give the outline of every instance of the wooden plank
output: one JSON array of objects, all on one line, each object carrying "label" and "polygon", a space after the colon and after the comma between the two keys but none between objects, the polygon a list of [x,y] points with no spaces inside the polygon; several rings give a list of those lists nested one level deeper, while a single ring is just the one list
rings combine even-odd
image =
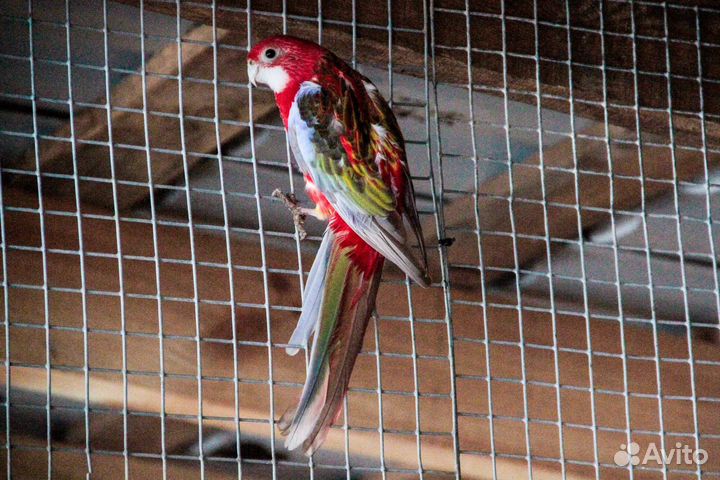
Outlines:
[{"label": "wooden plank", "polygon": [[[381,359],[386,467],[418,469],[416,437],[390,431],[415,432],[416,423],[413,391],[420,390],[420,427],[424,470],[454,470],[451,406],[448,398],[450,374],[442,289],[413,290],[413,308],[419,319],[439,319],[438,323],[416,322],[414,335],[405,321],[383,320],[378,322],[380,345]],[[458,447],[465,451],[489,452],[487,368],[492,376],[496,452],[523,456],[522,425],[506,418],[522,416],[519,349],[506,343],[518,341],[519,327],[516,309],[487,307],[488,331],[483,328],[481,307],[453,306],[458,409],[465,414],[459,418]],[[304,377],[303,356],[288,357],[281,346],[293,330],[297,312],[271,311],[272,347],[268,349],[262,280],[251,272],[235,271],[240,301],[258,304],[260,308],[237,308],[239,411],[243,438],[267,443],[274,428],[266,422],[270,414],[268,355],[272,355],[276,417],[296,400]],[[190,271],[177,263],[189,255],[181,230],[160,232],[161,290],[164,295],[165,414],[194,417],[198,412],[193,304],[168,298],[193,296]],[[43,329],[22,327],[18,323],[44,323],[42,291],[11,286],[39,282],[38,253],[10,248],[8,258],[11,390],[46,394],[45,338]],[[94,294],[88,295],[90,407],[121,411],[124,395],[120,313],[117,297]],[[232,347],[212,339],[232,339],[228,309],[201,303],[203,414],[211,417],[203,425],[235,432],[235,418]],[[158,322],[155,301],[129,298],[126,305],[127,395],[129,412],[160,413]],[[54,404],[84,402],[82,311],[79,295],[52,290],[50,299],[52,396]],[[377,381],[374,335],[371,327],[353,377],[350,397],[348,418],[350,429],[351,462],[376,462],[379,454]],[[113,221],[99,221],[88,226],[86,249],[86,281],[92,292],[117,290],[117,259],[90,255],[113,252],[116,240]],[[36,213],[6,214],[8,245],[37,246],[39,239]],[[57,252],[71,252],[77,245],[72,217],[46,215],[46,242]],[[48,257],[48,274],[51,287],[70,287],[79,281],[77,255],[51,252]],[[127,260],[123,286],[126,295],[143,292],[153,295],[155,283],[152,261]],[[622,390],[622,371],[618,359],[596,354],[592,359],[595,389]],[[199,266],[200,299],[217,301],[229,298],[226,269]],[[584,317],[558,314],[558,343],[576,352],[586,348]],[[525,347],[528,379],[553,383],[555,373],[551,349]],[[522,312],[525,339],[535,345],[553,345],[550,315],[526,310]],[[594,351],[620,355],[618,323],[590,318]],[[565,352],[558,358],[562,385],[588,386],[586,355]],[[123,224],[122,239],[126,255],[151,255],[152,231],[146,224]],[[623,429],[622,396],[595,392],[597,424]],[[299,289],[291,274],[272,274],[269,283],[271,304],[299,307]],[[531,384],[528,392],[532,419],[556,420],[555,389]],[[591,425],[588,395],[571,389],[562,391],[564,422]],[[382,316],[407,316],[407,296],[404,285],[384,284],[377,305]],[[594,450],[586,429],[564,426],[566,458],[592,461]],[[656,430],[657,401],[639,395],[631,397],[633,430]],[[533,423],[530,441],[537,455],[559,458],[557,430]],[[655,363],[633,361],[628,380],[632,393],[654,392]],[[222,265],[226,250],[223,236],[197,231],[198,255]],[[691,403],[665,401],[665,418],[672,418],[672,431],[691,431],[694,424]],[[467,454],[460,459],[464,478],[486,478],[491,468],[491,457]],[[255,265],[258,241],[233,237],[235,265]],[[686,369],[663,368],[663,391],[688,391],[691,380]],[[697,395],[713,396],[718,384],[712,366],[696,364]],[[625,326],[626,351],[643,352],[652,347],[645,328]],[[687,338],[659,332],[664,357],[686,358]],[[294,256],[281,246],[268,245],[267,254],[275,267],[292,270]],[[609,434],[599,437],[600,456],[607,464],[625,436]],[[527,472],[524,460],[497,458],[504,478],[517,478]],[[342,455],[345,448],[345,431],[333,428],[322,451]],[[716,344],[693,338],[695,359],[717,359]],[[5,206],[32,205],[33,199],[16,189],[5,189]],[[539,478],[557,478],[559,466],[553,463],[537,463],[533,474]],[[47,209],[73,211],[73,199],[47,198]],[[700,426],[715,424],[711,409],[700,401]],[[493,344],[490,366],[485,365],[484,339],[504,340],[507,345]],[[417,353],[418,386],[411,375],[413,350]],[[592,478],[591,470],[568,473],[570,478]]]},{"label": "wooden plank", "polygon": [[[171,185],[178,179],[184,184],[182,150],[199,154],[216,152],[217,147],[214,122],[214,94],[212,81],[213,77],[213,48],[205,45],[213,40],[212,27],[200,26],[185,35],[182,49],[183,77],[197,79],[201,81],[183,80],[185,128],[184,143],[180,135],[178,82],[176,78],[178,73],[178,57],[176,44],[170,43],[146,63],[148,108],[151,113],[148,118],[149,147],[173,150],[178,154],[151,153],[154,184]],[[143,107],[142,80],[141,75],[128,75],[111,91],[112,119],[116,178],[120,180],[147,183],[147,162],[145,150],[145,128],[142,111]],[[107,148],[85,143],[77,143],[78,175],[111,179],[109,152]],[[75,113],[75,138],[86,141],[108,141],[108,125],[106,109],[86,108]],[[220,119],[247,123],[249,116],[247,89],[238,86],[220,86],[218,93],[220,97],[218,115]],[[72,147],[69,141],[42,141],[41,146],[41,172],[73,173]],[[221,66],[221,79],[228,82],[246,82],[245,52],[224,48],[218,55]],[[150,193],[147,186],[133,186],[125,184],[118,187],[118,203],[121,210],[131,208],[146,199]],[[113,202],[111,190],[98,183],[93,183],[87,188],[81,188],[82,200],[112,208]],[[246,126],[225,124],[218,126],[221,144],[245,132]],[[275,107],[269,101],[260,102],[254,107],[255,118],[262,118],[275,111]],[[216,32],[218,43],[237,44],[237,32],[220,29]],[[24,159],[21,168],[35,169],[34,153],[30,152]],[[58,183],[58,193],[72,192],[74,188],[72,182]],[[53,134],[58,137],[71,138],[69,123]],[[195,155],[187,155],[188,168],[205,160]],[[206,120],[192,119],[197,116]]]},{"label": "wooden plank", "polygon": [[[417,445],[414,437],[405,435],[391,441],[384,451],[385,461],[392,468],[417,469]],[[431,436],[424,436],[422,454],[424,470],[452,472],[452,446]],[[356,430],[350,436],[354,453],[350,461],[361,463],[377,461],[379,457],[379,447],[376,433]],[[53,373],[53,381],[58,383],[55,388],[58,400],[83,401],[84,382],[81,374],[60,371]],[[12,387],[38,393],[44,393],[45,375],[41,370],[20,369],[13,366],[11,374],[14,380]],[[463,458],[463,478],[484,479],[492,469],[492,462],[488,456],[468,455]],[[130,397],[129,410],[137,412],[158,413],[156,392],[152,389],[134,388],[134,394]],[[117,400],[122,398],[122,382],[92,382],[107,394],[96,400],[98,406],[116,410],[123,407]],[[338,453],[345,451],[345,434],[338,428],[331,430],[318,456],[323,456],[322,450]],[[205,406],[214,411],[215,415],[233,419],[232,398],[204,399]],[[507,472],[512,479],[526,474],[526,464],[521,460],[504,458],[497,461],[499,468]],[[270,429],[265,425],[255,422],[243,422],[241,426],[244,438],[252,437],[269,439]],[[192,411],[197,401],[185,391],[168,391],[169,401],[182,407],[182,411]],[[534,467],[534,477],[541,479],[553,479],[558,477],[553,467]],[[392,412],[391,416],[407,417],[407,424],[411,426],[411,411]],[[592,477],[568,473],[568,478],[574,480],[588,479]],[[377,400],[367,401],[368,411],[377,409]],[[228,431],[235,431],[230,422],[224,422],[220,425]],[[158,462],[148,462],[142,466],[159,468]],[[488,437],[486,431],[476,431],[479,438]],[[467,446],[478,446],[480,442],[468,440]],[[262,417],[263,410],[247,411]],[[276,437],[281,438],[279,431],[275,430]],[[542,441],[539,435],[535,441]],[[518,451],[508,445],[508,449]],[[0,384],[4,387],[4,378]],[[398,419],[391,419],[394,424]],[[569,448],[574,451],[579,449]]]},{"label": "wooden plank", "polygon": [[[53,451],[52,474],[48,475],[47,451],[41,450],[16,450],[12,452],[13,464],[13,478],[22,479],[54,478],[60,480],[71,480],[86,478],[87,468],[85,453],[80,450],[85,446],[59,441],[52,445],[59,450]],[[111,455],[99,453],[92,453],[92,478],[124,478],[124,467],[122,453]],[[158,458],[144,458],[135,456],[129,458],[129,479],[163,478],[162,460]],[[200,477],[199,461],[169,459],[167,469],[168,477],[180,480],[193,480]],[[232,480],[238,478],[236,465],[232,463],[212,461],[205,464],[205,475],[211,478],[221,480]],[[243,478],[254,480],[267,478],[268,476],[255,472],[260,469],[251,464],[243,467]],[[27,440],[37,442],[37,439]]]},{"label": "wooden plank", "polygon": [[[610,208],[615,212],[630,211],[660,196],[670,194],[674,190],[672,157],[668,148],[643,147],[644,182],[640,176],[640,163],[637,147],[631,144],[611,143],[610,153],[604,139],[606,135],[604,125],[598,124],[582,132],[576,139],[577,165],[573,161],[573,140],[568,138],[544,150],[544,172],[540,167],[540,156],[536,155],[524,162],[512,165],[512,176],[508,171],[479,186],[477,206],[471,194],[450,200],[443,210],[449,237],[455,237],[457,246],[448,248],[451,266],[479,266],[475,214],[476,205],[480,222],[480,237],[487,282],[500,282],[514,275],[506,270],[516,268],[514,251],[517,247],[518,268],[525,268],[546,256],[546,237],[552,239],[551,249],[562,245],[558,240],[579,238],[578,215],[582,232],[587,232],[610,222]],[[702,153],[679,149],[676,153],[678,181],[691,181],[703,176],[706,166]],[[479,287],[480,272],[472,268],[457,268],[452,280],[455,286]],[[610,133],[612,139],[632,139],[633,132],[615,126]],[[709,153],[707,166],[712,169],[720,165],[720,154]],[[546,203],[549,232],[545,228],[544,211],[542,202]],[[608,164],[608,153],[612,154],[612,181]],[[515,226],[516,244],[512,240],[511,218]],[[545,178],[545,194],[542,188],[542,174]],[[611,202],[611,180],[614,190]],[[432,225],[426,225],[426,231],[431,231]]]},{"label": "wooden plank", "polygon": [[[643,131],[659,135],[662,141],[668,142],[668,99],[664,42],[653,39],[664,37],[663,10],[656,5],[634,5],[636,33],[644,37],[637,40],[639,78],[640,125]],[[605,32],[617,32],[626,36],[605,35],[605,65],[615,68],[607,73],[607,88],[611,123],[634,130],[636,122],[632,68],[633,46],[630,36],[630,4],[605,3]],[[546,23],[540,28],[541,78],[544,107],[568,112],[571,92],[566,61],[569,59],[564,2],[559,0],[538,1],[539,19]],[[515,2],[507,6],[507,60],[508,87],[514,90],[510,98],[529,103],[535,103],[535,61],[524,56],[535,54],[532,4]],[[481,2],[472,7],[471,32],[473,47],[479,49],[473,53],[473,84],[477,87],[503,88],[502,36],[500,12],[497,2]],[[583,30],[572,32],[573,80],[572,90],[576,115],[603,120],[601,56],[600,34]],[[435,14],[435,39],[437,44],[448,47],[435,50],[438,81],[466,85],[468,80],[465,46],[467,35],[464,5]],[[673,108],[687,113],[673,115],[676,142],[681,145],[699,146],[702,142],[698,82],[672,77]],[[353,44],[351,28],[329,22],[334,20],[350,22],[351,0],[333,2],[323,9],[323,41],[343,58],[350,58]],[[424,74],[424,38],[422,33],[395,32],[393,36],[393,66],[396,72],[420,76]],[[357,42],[357,61],[384,68],[388,66],[388,38],[384,28],[359,28]],[[276,3],[262,0],[253,3],[252,30],[254,40],[282,32],[282,17],[258,13],[265,11],[278,13]],[[290,14],[310,17],[306,20],[294,17],[287,20],[288,33],[312,39],[317,38],[316,7],[312,2],[298,2],[288,6]],[[423,30],[423,4],[418,0],[398,0],[392,6],[393,26]],[[671,75],[697,76],[697,52],[694,45],[670,43]],[[593,0],[571,1],[570,22],[573,26],[600,32],[599,2]],[[695,20],[693,11],[670,8],[670,39],[695,42],[696,37]],[[386,27],[388,15],[384,2],[362,2],[357,8],[357,18],[363,24]],[[216,12],[217,26],[245,33],[247,28],[247,14],[243,11],[223,9],[221,5]],[[182,2],[180,12],[181,17],[200,23],[212,24],[212,10],[209,5]],[[720,14],[701,9],[701,38],[706,42],[720,42],[715,26],[720,19]],[[711,65],[720,63],[720,49],[704,44],[700,47],[704,68],[704,78],[718,80],[720,75]],[[714,95],[717,83],[703,82],[705,114],[720,115],[720,95]],[[178,14],[176,5],[158,0],[144,1],[145,10],[172,15]],[[720,147],[720,123],[708,116],[705,127],[708,144]],[[132,5],[139,5],[138,0],[117,0]]]}]

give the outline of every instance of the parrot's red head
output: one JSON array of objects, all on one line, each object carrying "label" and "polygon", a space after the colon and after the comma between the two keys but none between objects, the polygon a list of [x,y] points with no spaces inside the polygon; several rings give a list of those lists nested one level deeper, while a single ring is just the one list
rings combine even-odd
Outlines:
[{"label": "parrot's red head", "polygon": [[320,59],[329,54],[327,50],[315,43],[291,36],[273,36],[265,39],[254,46],[248,55],[248,75],[250,82],[254,84],[261,83],[266,84],[276,95],[284,93],[287,87],[292,87],[296,90],[302,82],[310,79],[316,72],[316,67]]}]

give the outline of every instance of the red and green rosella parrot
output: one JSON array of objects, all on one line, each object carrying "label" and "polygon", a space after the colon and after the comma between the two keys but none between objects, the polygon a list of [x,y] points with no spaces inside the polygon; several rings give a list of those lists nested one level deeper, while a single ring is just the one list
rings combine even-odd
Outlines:
[{"label": "red and green rosella parrot", "polygon": [[[280,430],[287,436],[285,446],[290,449],[301,447],[310,456],[323,442],[332,424],[340,414],[352,371],[363,341],[368,321],[373,313],[384,260],[389,259],[421,286],[429,285],[426,255],[401,133],[397,121],[385,100],[370,81],[326,49],[314,43],[289,36],[275,36],[259,42],[248,54],[248,75],[251,83],[264,83],[274,92],[294,156],[305,179],[307,193],[317,207],[300,211],[329,222],[307,280],[300,319],[288,344],[305,346],[314,332],[307,378],[297,407],[286,412],[279,421]],[[286,351],[293,356],[299,349],[291,347]],[[419,245],[419,256],[413,250],[413,244]]]}]

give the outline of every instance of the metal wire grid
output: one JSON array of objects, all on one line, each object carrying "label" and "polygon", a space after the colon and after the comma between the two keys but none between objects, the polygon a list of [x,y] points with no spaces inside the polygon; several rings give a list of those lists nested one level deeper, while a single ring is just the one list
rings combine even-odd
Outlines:
[{"label": "metal wire grid", "polygon": [[[148,111],[147,78],[155,74],[145,71],[145,39],[153,37],[145,32],[143,2],[140,2],[142,64],[139,72],[109,65],[108,54],[108,1],[103,2],[103,29],[70,25],[70,5],[66,2],[65,19],[53,24],[65,27],[67,59],[71,58],[70,29],[89,29],[103,34],[104,67],[37,58],[33,50],[33,25],[41,21],[33,20],[33,1],[28,2],[27,17],[3,17],[15,21],[27,23],[29,56],[20,57],[3,53],[1,56],[29,62],[31,83],[29,97],[0,91],[3,98],[31,100],[33,127],[32,134],[1,127],[1,135],[31,138],[35,152],[35,172],[3,168],[3,175],[34,175],[38,192],[43,192],[43,178],[58,178],[72,181],[75,189],[76,212],[55,211],[44,208],[43,194],[37,196],[37,209],[2,204],[3,218],[12,211],[37,215],[42,239],[39,248],[6,243],[5,221],[2,222],[3,271],[8,272],[7,258],[10,250],[34,251],[42,255],[42,285],[8,283],[3,277],[5,327],[5,443],[8,479],[13,475],[13,452],[36,449],[47,451],[48,478],[52,472],[53,452],[67,450],[85,455],[89,469],[95,456],[121,456],[126,479],[130,476],[130,460],[134,457],[157,458],[162,461],[163,478],[168,478],[168,460],[193,460],[199,462],[200,477],[205,478],[205,462],[236,462],[238,477],[242,476],[243,466],[255,462],[268,464],[275,479],[279,466],[300,464],[276,458],[276,452],[280,448],[270,419],[275,418],[273,388],[283,383],[273,379],[273,347],[283,346],[272,339],[271,312],[274,310],[297,311],[291,307],[269,304],[269,277],[273,272],[298,276],[302,280],[306,269],[302,262],[299,239],[295,236],[298,271],[276,271],[269,267],[265,249],[266,241],[273,236],[286,238],[288,234],[264,229],[262,221],[261,179],[257,173],[262,161],[256,157],[254,133],[256,129],[277,128],[269,125],[261,125],[253,121],[253,91],[248,89],[250,111],[249,122],[220,120],[218,86],[225,84],[218,79],[218,50],[222,48],[236,48],[217,43],[217,27],[213,24],[213,88],[215,117],[198,120],[214,123],[218,151],[221,151],[220,126],[224,123],[250,126],[251,158],[233,157],[228,154],[210,155],[186,150],[184,140],[181,152],[150,147],[148,124],[151,115],[173,116],[174,114]],[[680,219],[705,223],[710,237],[711,257],[715,269],[714,295],[720,312],[715,240],[712,226],[717,222],[712,217],[709,172],[705,170],[707,218],[683,218],[678,205],[678,189],[683,183],[678,178],[676,168],[673,171],[674,215],[669,216],[676,221],[677,253],[683,273],[682,289],[687,327],[685,328],[689,359],[661,358],[658,338],[659,330],[667,322],[657,318],[657,312],[652,308],[652,317],[631,320],[651,326],[655,356],[650,358],[655,364],[657,394],[651,396],[657,400],[660,421],[659,432],[631,431],[630,400],[635,395],[628,386],[628,360],[639,358],[625,352],[625,326],[622,312],[621,282],[615,281],[620,316],[604,315],[605,320],[618,322],[622,353],[620,355],[594,350],[592,345],[591,316],[588,304],[587,273],[582,252],[588,241],[584,240],[580,218],[580,199],[576,190],[576,210],[578,212],[578,241],[552,238],[549,233],[548,202],[541,201],[546,235],[540,238],[546,245],[546,257],[551,258],[551,243],[562,242],[577,245],[581,252],[581,277],[576,279],[583,283],[583,307],[578,311],[562,311],[554,304],[553,282],[550,281],[550,309],[525,305],[522,293],[521,275],[541,275],[553,280],[552,262],[548,261],[547,273],[522,269],[517,255],[518,240],[525,237],[511,224],[511,241],[515,247],[514,269],[516,304],[473,302],[453,299],[449,270],[451,266],[444,246],[437,246],[442,274],[433,288],[442,289],[445,311],[437,312],[437,318],[417,318],[413,309],[413,292],[406,281],[409,312],[407,317],[380,317],[381,320],[408,322],[411,331],[412,353],[406,357],[413,363],[415,431],[399,433],[414,435],[417,444],[418,471],[407,470],[386,465],[384,435],[391,432],[383,426],[382,358],[390,354],[380,351],[380,330],[376,319],[373,327],[375,350],[366,354],[375,356],[378,386],[371,391],[377,395],[380,439],[379,467],[356,466],[351,463],[349,432],[358,427],[348,427],[347,416],[343,428],[345,429],[346,448],[344,466],[326,465],[312,460],[308,463],[311,476],[318,469],[343,469],[350,479],[351,473],[378,473],[384,478],[393,473],[416,473],[421,478],[442,475],[461,477],[462,456],[488,456],[492,463],[492,478],[498,478],[498,461],[518,456],[496,451],[494,422],[505,419],[522,423],[526,454],[519,457],[527,463],[527,476],[532,479],[536,463],[558,463],[563,479],[573,465],[591,467],[595,478],[601,478],[603,468],[618,468],[601,462],[598,451],[598,435],[605,431],[617,431],[626,435],[627,442],[632,441],[634,433],[658,434],[664,447],[665,433],[668,433],[663,423],[663,400],[672,397],[662,393],[661,366],[663,362],[687,362],[691,373],[692,396],[678,398],[692,402],[694,430],[692,432],[671,432],[676,435],[690,438],[696,449],[701,446],[701,438],[717,439],[718,435],[701,433],[695,384],[695,365],[720,365],[710,360],[695,360],[693,355],[692,327],[718,328],[717,324],[694,324],[690,327],[688,292],[690,287],[685,282],[685,249],[680,231]],[[259,421],[240,417],[238,390],[244,384],[253,382],[240,378],[238,346],[248,345],[268,348],[269,418],[262,422],[269,425],[271,460],[243,459],[238,447],[235,458],[209,457],[200,448],[197,456],[175,455],[166,452],[166,420],[176,415],[185,420],[195,420],[198,428],[198,442],[203,445],[203,422],[213,417],[203,414],[203,381],[201,347],[206,342],[224,342],[220,339],[201,338],[200,307],[203,304],[216,302],[200,298],[198,294],[197,266],[227,269],[230,287],[230,305],[242,305],[263,310],[267,329],[267,342],[243,342],[234,336],[231,341],[235,369],[232,378],[217,378],[215,380],[233,382],[235,416],[218,420],[232,420],[235,426],[235,440],[240,445],[243,423]],[[423,213],[434,218],[438,239],[452,235],[452,230],[444,226],[443,203],[459,193],[444,188],[444,164],[448,161],[442,143],[441,97],[435,80],[437,74],[434,53],[439,50],[456,48],[435,42],[436,19],[446,13],[461,13],[467,18],[467,44],[463,49],[468,54],[468,110],[472,134],[471,137],[474,164],[474,189],[470,193],[477,204],[481,197],[478,173],[484,162],[498,162],[500,160],[482,157],[478,154],[478,144],[484,140],[477,138],[475,125],[484,121],[474,111],[473,95],[486,90],[503,95],[505,123],[498,126],[505,130],[507,159],[501,162],[512,164],[511,129],[523,128],[509,125],[509,93],[535,96],[537,133],[543,196],[545,197],[545,171],[557,169],[543,164],[543,133],[548,131],[542,128],[542,100],[551,96],[540,91],[540,61],[555,61],[551,59],[540,58],[538,28],[543,22],[533,21],[535,54],[527,57],[535,62],[536,91],[522,91],[509,88],[507,59],[520,54],[507,52],[507,33],[505,29],[507,20],[524,21],[528,19],[506,16],[504,3],[500,15],[471,12],[470,2],[466,1],[464,10],[440,8],[431,3],[422,3],[425,28],[421,30],[395,29],[392,22],[392,2],[388,1],[388,63],[389,100],[393,102],[393,33],[400,32],[422,35],[425,49],[424,80],[424,104],[420,106],[424,111],[426,138],[408,142],[425,148],[429,175],[415,180],[429,182],[432,194],[432,211]],[[115,212],[119,211],[117,185],[147,186],[151,191],[180,189],[185,193],[188,206],[192,205],[188,157],[214,158],[222,165],[222,162],[244,162],[252,165],[255,194],[243,195],[255,201],[258,216],[258,230],[231,227],[228,219],[228,197],[243,196],[241,193],[226,190],[223,168],[219,168],[221,191],[208,192],[222,197],[224,226],[206,225],[193,220],[192,208],[188,208],[186,223],[159,219],[153,196],[150,197],[150,219],[122,216],[116,212],[113,216],[82,213],[80,200],[80,181],[111,183]],[[73,130],[69,139],[39,133],[37,102],[61,103],[69,106],[70,124],[73,129],[74,107],[105,109],[109,126],[107,147],[135,149],[146,154],[148,178],[147,184],[117,179],[113,168],[110,180],[78,175],[76,151],[78,144],[89,141],[77,138]],[[452,431],[448,435],[453,440],[454,468],[452,472],[431,471],[423,467],[423,437],[432,433],[421,430],[420,405],[423,394],[420,388],[418,360],[424,356],[417,353],[416,324],[442,322],[447,327],[447,355],[435,359],[447,362],[451,391],[446,395],[452,405]],[[78,409],[70,406],[56,406],[51,401],[51,370],[77,370],[76,368],[51,365],[51,332],[54,328],[82,333],[84,367],[81,369],[85,379],[85,404],[80,410],[84,416],[85,448],[80,450],[52,445],[51,423],[53,409]],[[128,411],[128,377],[148,373],[128,371],[127,337],[144,336],[158,339],[159,345],[161,454],[128,451],[128,419],[131,415],[154,415],[148,413]],[[459,435],[459,418],[479,415],[464,412],[457,406],[456,380],[463,377],[455,372],[455,345],[471,341],[484,345],[486,371],[473,378],[484,381],[487,387],[488,415],[480,415],[489,422],[490,452],[463,450]],[[46,361],[44,367],[47,373],[45,405],[18,404],[11,397],[10,365],[14,367],[38,368],[37,365],[25,365],[11,360],[10,328],[42,329],[45,337]],[[94,331],[121,336],[123,370],[97,369],[98,372],[121,373],[124,393],[122,411],[90,407],[90,376],[88,335]],[[145,127],[145,146],[120,145],[112,141],[112,110],[123,109],[111,104],[111,72],[142,76],[144,108],[141,110],[125,109],[142,113]],[[123,291],[123,258],[130,258],[122,253],[121,222],[145,223],[152,227],[153,251],[156,253],[151,257],[131,257],[153,264],[157,295],[134,294]],[[501,55],[503,63],[504,88],[472,85],[472,53],[480,50],[473,47],[469,25],[473,15],[499,17],[502,23],[502,50],[489,52]],[[484,331],[489,332],[489,307],[516,310],[518,319],[519,342],[509,342],[489,339],[465,339],[454,334],[451,320],[454,305],[468,304],[481,307]],[[599,425],[596,414],[595,394],[601,392],[593,386],[593,355],[615,356],[623,363],[623,392],[603,390],[601,393],[623,396],[626,429],[615,429]],[[529,380],[526,371],[526,353],[530,349],[548,348],[525,340],[523,320],[527,311],[538,311],[550,315],[554,341],[551,346],[556,378],[555,384]],[[605,136],[602,139],[607,145],[609,178],[614,177],[611,143],[629,141],[610,138],[608,107],[624,108],[622,105],[609,104],[607,95],[607,72],[617,68],[605,65],[605,35],[624,35],[615,32],[604,31],[601,1],[600,31],[591,30],[584,27],[553,24],[550,26],[566,30],[570,57],[567,62],[570,88],[571,133],[552,132],[572,139],[575,168],[568,170],[578,178],[576,139],[583,138],[583,134],[575,131],[574,104],[591,101],[573,97],[572,65],[584,65],[572,58],[572,30],[587,30],[601,34],[603,65],[600,69],[603,77],[603,100],[599,105],[605,109]],[[629,36],[633,40],[633,66],[637,139],[629,142],[636,147],[640,159],[640,180],[644,189],[643,146],[652,143],[642,141],[638,87],[638,75],[647,74],[665,76],[668,83],[668,113],[670,123],[670,145],[656,145],[670,148],[676,167],[675,150],[696,148],[677,145],[673,136],[672,113],[697,114],[673,109],[669,75],[640,71],[637,67],[636,43],[641,36],[635,30],[634,10],[632,9],[632,33]],[[46,411],[46,445],[40,448],[14,442],[11,436],[11,407],[37,408]],[[91,446],[90,415],[95,410],[122,415],[124,446],[122,451],[104,451]],[[191,378],[197,382],[197,417],[166,413],[165,379],[174,377]],[[195,342],[197,376],[164,372],[163,340],[177,337]],[[158,336],[125,331],[125,299],[136,297],[156,301],[158,318]],[[165,262],[190,264],[193,274],[193,298],[166,298],[160,295],[160,266]],[[10,317],[10,289],[41,290],[45,313],[44,325],[16,322]],[[36,94],[35,65],[40,61],[67,67],[68,99],[39,98]],[[98,291],[85,288],[85,258],[102,257],[118,259],[119,291]],[[50,295],[53,290],[81,295],[83,327],[59,327],[50,324]],[[40,140],[62,141],[72,143],[74,175],[40,173]],[[195,337],[165,335],[163,325],[163,300],[186,302],[194,306]],[[120,303],[121,331],[95,329],[88,327],[88,296],[117,297]],[[48,254],[77,255],[80,263],[80,289],[53,287],[48,284]],[[113,222],[116,231],[117,254],[110,254],[86,251],[83,245],[83,219]],[[105,104],[73,101],[73,68],[102,71],[105,77]],[[45,218],[50,216],[74,217],[78,229],[78,251],[56,250],[47,247]],[[193,230],[213,230],[225,234],[228,264],[216,264],[196,260]],[[158,226],[189,228],[191,259],[188,262],[159,256]],[[523,417],[501,417],[493,412],[493,388],[496,381],[515,382],[522,387]],[[151,163],[154,152],[181,155],[185,180],[183,187],[153,184]],[[497,377],[491,370],[491,345],[511,344],[520,349],[522,374],[520,379]],[[574,424],[563,420],[562,389],[584,390],[590,394],[592,426]],[[559,357],[563,352],[586,354],[591,385],[588,388],[560,384]],[[265,304],[244,304],[236,301],[233,277],[235,271],[250,270],[262,273]],[[587,349],[572,349],[558,346],[557,315],[574,314],[585,318]],[[532,419],[528,408],[528,386],[538,384],[555,389],[558,421]],[[590,429],[595,453],[592,463],[564,457],[564,427]],[[530,430],[533,424],[549,424],[558,428],[559,458],[546,458],[533,453]],[[261,268],[236,263],[243,259],[232,259],[231,234],[255,235],[261,248]],[[183,79],[177,82],[180,110],[177,116],[180,120],[181,138],[184,138],[183,82],[203,81],[182,76],[182,45],[193,42],[182,39],[180,14],[177,17],[177,31],[173,38],[162,37],[163,40],[174,40],[178,47],[178,76],[173,79]],[[702,123],[703,148],[695,149],[702,153],[707,167],[707,152],[719,153],[706,145],[705,121],[712,116],[704,112],[702,81],[714,82],[702,77],[702,60],[698,52],[699,78],[679,77],[673,74],[671,78],[682,78],[700,82],[700,118]],[[639,215],[646,243],[644,250],[647,266],[648,285],[646,285],[653,306],[653,273],[650,259],[648,217],[658,215],[647,212],[644,201]],[[482,300],[488,298],[484,280],[487,271],[493,268],[483,265],[481,234],[503,234],[503,232],[480,232],[479,210],[474,210],[480,262],[476,267],[484,281],[481,284]],[[323,40],[323,24],[330,22],[322,17],[322,2],[318,2],[318,18],[301,17],[287,14],[287,5],[283,4],[283,30],[286,31],[288,20],[317,21],[319,42]],[[616,279],[619,278],[619,250],[614,212],[608,210],[614,240],[612,246]],[[635,2],[663,7],[665,11],[665,38],[654,38],[666,42],[667,69],[670,70],[667,10],[670,8],[687,8],[651,2]],[[355,6],[353,2],[353,22],[331,21],[331,23],[352,27],[354,41],[358,28],[378,28],[355,21]],[[276,13],[255,11],[250,4],[247,9],[236,9],[247,13],[249,26],[253,15],[278,16]],[[525,199],[515,199],[512,192],[512,169],[509,168],[511,192],[507,204],[511,214],[515,200],[526,201]],[[698,465],[694,472],[696,476],[720,476],[720,471],[703,471]],[[653,470],[652,467],[627,468],[629,478],[634,478],[637,469]],[[668,466],[656,470],[666,479],[671,475]],[[233,330],[237,321],[235,309],[230,308]],[[697,27],[698,38],[690,43],[697,47],[703,43]],[[690,8],[699,26],[699,8]],[[571,19],[569,1],[565,0],[566,18]],[[114,169],[113,148],[109,148],[110,164]],[[229,9],[212,5],[213,19],[218,8]],[[718,398],[703,398],[703,401],[718,402]],[[250,28],[247,32],[248,44],[253,36]],[[290,185],[293,185],[293,173],[288,171]],[[113,32],[114,34],[135,35],[130,32]],[[246,88],[246,85],[227,85],[232,87]],[[611,180],[611,206],[614,194]],[[537,4],[533,2],[537,19]],[[353,53],[357,52],[353,41]]]}]

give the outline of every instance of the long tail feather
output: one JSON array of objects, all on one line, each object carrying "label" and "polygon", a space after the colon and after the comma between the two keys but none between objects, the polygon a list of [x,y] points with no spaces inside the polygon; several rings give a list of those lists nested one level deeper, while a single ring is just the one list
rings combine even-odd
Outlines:
[{"label": "long tail feather", "polygon": [[[351,241],[347,241],[346,232],[335,233],[329,227],[323,241],[330,240],[329,255],[318,255],[308,280],[308,287],[315,282],[321,286],[321,291],[306,290],[306,300],[301,318],[307,313],[318,313],[307,376],[303,391],[297,407],[286,412],[279,421],[279,427],[287,437],[285,443],[288,450],[301,446],[308,455],[312,454],[322,443],[341,408],[355,362],[362,345],[367,324],[373,310],[384,259],[350,231]],[[310,299],[312,293],[322,299],[318,310]],[[362,263],[358,263],[357,254],[359,250],[363,251]],[[302,330],[306,332],[308,327],[304,326]]]},{"label": "long tail feather", "polygon": [[286,352],[290,355],[295,355],[299,350],[297,346],[305,347],[317,324],[323,299],[323,290],[327,271],[327,267],[330,260],[333,245],[335,237],[333,232],[328,228],[324,236],[310,271],[303,297],[303,307],[300,318],[294,331],[288,343],[293,346],[286,348]]}]

